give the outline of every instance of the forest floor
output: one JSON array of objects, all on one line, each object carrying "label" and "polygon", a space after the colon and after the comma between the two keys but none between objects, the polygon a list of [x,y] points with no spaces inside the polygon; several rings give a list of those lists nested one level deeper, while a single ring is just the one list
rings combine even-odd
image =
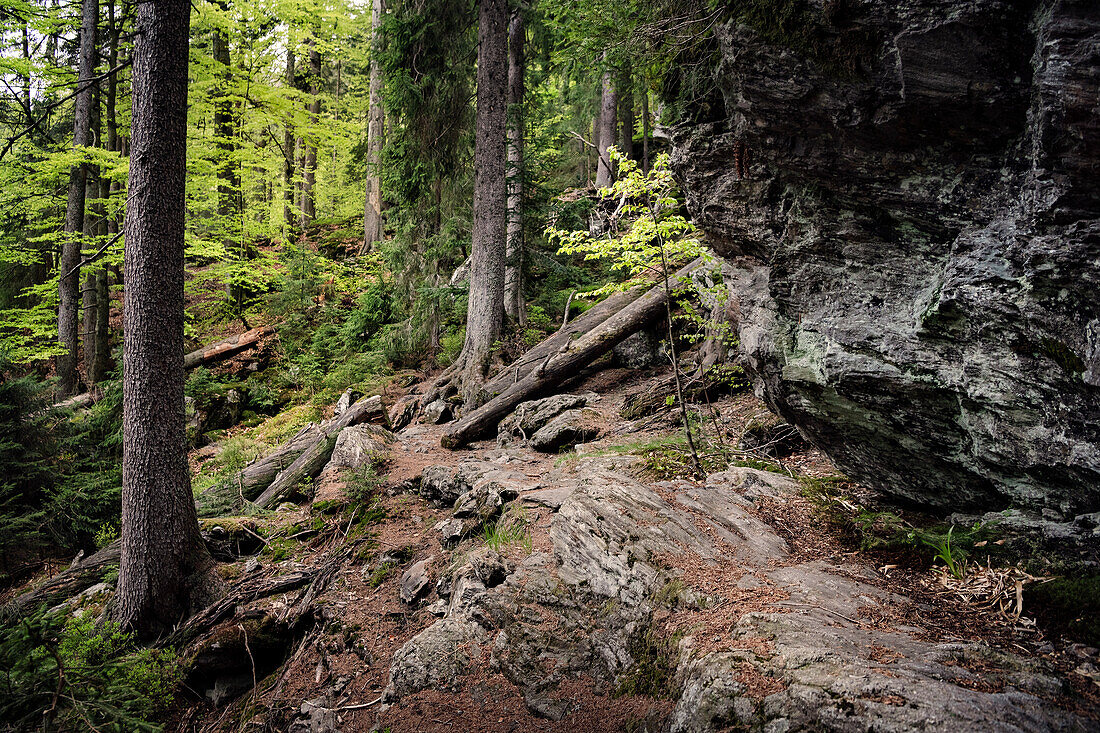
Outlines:
[{"label": "forest floor", "polygon": [[[781,719],[792,728],[880,723],[902,729],[940,715],[1037,731],[1051,725],[1082,730],[1100,724],[1100,694],[1096,650],[1061,639],[1048,639],[1031,624],[961,600],[913,550],[863,550],[843,525],[830,521],[821,504],[822,485],[850,504],[866,491],[841,479],[823,455],[807,446],[757,472],[747,463],[698,481],[682,472],[682,428],[670,409],[633,422],[618,413],[627,396],[653,389],[662,373],[607,369],[572,387],[571,393],[595,392],[587,405],[601,415],[601,437],[559,456],[484,440],[458,452],[439,447],[442,426],[414,424],[399,432],[377,477],[346,469],[325,469],[311,498],[263,518],[269,543],[262,554],[222,568],[226,577],[283,572],[321,563],[346,543],[360,543],[316,602],[316,622],[291,638],[275,665],[251,662],[249,693],[182,700],[169,730],[611,731],[758,727]],[[431,465],[487,477],[519,495],[484,529],[446,547],[438,528],[454,511],[416,485]],[[725,436],[737,436],[767,409],[749,393],[720,398],[709,412]],[[492,584],[472,577],[467,568],[488,559],[506,569]],[[424,588],[410,604],[400,594],[418,576]],[[450,600],[440,598],[439,579],[450,579]],[[390,405],[403,391],[392,386],[385,397]]]}]

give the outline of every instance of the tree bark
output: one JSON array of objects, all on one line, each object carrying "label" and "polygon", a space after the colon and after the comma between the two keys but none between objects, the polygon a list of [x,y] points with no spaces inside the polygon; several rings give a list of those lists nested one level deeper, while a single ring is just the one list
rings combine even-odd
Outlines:
[{"label": "tree bark", "polygon": [[321,106],[320,96],[321,58],[319,53],[316,49],[315,40],[311,38],[306,42],[309,46],[310,80],[310,90],[311,100],[309,106],[310,123],[315,128],[305,140],[306,144],[303,171],[302,208],[301,226],[303,230],[312,223],[316,216],[315,195],[315,181],[317,165],[317,143],[315,129],[318,123]]},{"label": "tree bark", "polygon": [[474,191],[471,274],[465,342],[458,361],[461,369],[461,389],[464,402],[473,407],[478,403],[494,345],[502,332],[503,316],[506,225],[505,145],[508,29],[508,10],[506,0],[481,0],[479,6],[476,127],[475,135]]},{"label": "tree bark", "polygon": [[166,632],[198,606],[204,605],[212,588],[212,559],[200,536],[186,455],[183,350],[184,310],[184,247],[188,58],[190,4],[189,0],[151,0],[137,5],[133,73],[133,121],[125,254],[126,280],[124,356],[122,542],[119,579],[114,614],[119,623],[146,639]]},{"label": "tree bark", "polygon": [[[77,363],[80,297],[80,264],[86,190],[87,168],[83,165],[77,165],[70,170],[65,225],[65,233],[60,264],[58,326],[60,343],[65,352],[57,358],[58,389],[60,396],[68,396],[74,393],[77,385],[76,367]],[[96,33],[98,22],[98,0],[83,0],[77,85],[82,85],[95,76]],[[86,147],[91,143],[90,135],[93,89],[90,85],[76,94],[74,113],[74,148]]]},{"label": "tree bark", "polygon": [[[225,218],[221,224],[227,228],[227,237],[236,221],[241,184],[235,160],[236,144],[234,113],[234,104],[230,91],[232,80],[231,58],[228,35],[224,29],[216,28],[213,37],[213,57],[219,68],[216,74],[214,93],[214,126],[215,146],[217,151],[218,205],[219,216]],[[216,4],[223,13],[227,13],[229,6],[228,0],[216,0]]]},{"label": "tree bark", "polygon": [[106,267],[101,267],[96,274],[96,294],[97,308],[95,344],[95,352],[90,379],[93,385],[97,384],[103,380],[112,367],[110,349],[110,331],[109,327],[110,307],[108,279],[108,272]]},{"label": "tree bark", "polygon": [[523,218],[524,141],[525,49],[526,34],[521,10],[515,9],[512,13],[509,29],[508,101],[507,160],[507,208],[505,289],[504,304],[505,314],[511,322],[521,325],[527,320],[523,293],[523,259],[524,251]]},{"label": "tree bark", "polygon": [[620,89],[618,94],[619,142],[620,151],[629,158],[634,159],[633,139],[634,133],[634,105],[633,78],[628,65],[620,77]]},{"label": "tree bark", "polygon": [[484,385],[485,396],[490,399],[496,397],[542,364],[548,355],[558,352],[578,336],[597,328],[610,317],[629,305],[647,292],[648,288],[644,286],[639,286],[630,290],[614,293],[573,320],[562,326],[553,334],[526,352],[514,363],[503,368]]},{"label": "tree bark", "polygon": [[602,78],[601,109],[599,120],[599,139],[597,144],[598,158],[597,165],[596,186],[602,188],[610,185],[612,177],[612,168],[607,148],[615,144],[616,117],[617,103],[615,88],[611,69],[609,69],[604,71]]},{"label": "tree bark", "polygon": [[382,77],[380,65],[377,55],[381,47],[380,31],[384,9],[383,0],[373,0],[372,9],[372,39],[369,84],[369,102],[367,140],[367,166],[364,223],[364,236],[361,254],[368,252],[374,243],[383,240],[383,231],[379,168],[384,137],[384,115],[381,96],[382,88]]},{"label": "tree bark", "polygon": [[[285,124],[283,148],[284,162],[284,222],[289,235],[293,230],[296,222],[294,200],[295,187],[294,183],[296,148],[295,132],[292,118],[288,116]],[[292,48],[288,48],[287,55],[285,82],[288,90],[293,90],[295,86],[296,63],[295,54]]]},{"label": "tree bark", "polygon": [[[480,437],[496,427],[497,423],[520,403],[533,398],[574,375],[583,367],[609,351],[631,334],[659,317],[664,311],[668,296],[662,283],[651,288],[647,293],[613,315],[597,327],[565,346],[556,353],[551,352],[543,362],[526,376],[480,408],[464,416],[445,431],[441,439],[441,446],[452,449],[459,448]],[[703,264],[701,257],[678,271],[672,278],[683,278]]]},{"label": "tree bark", "polygon": [[650,141],[649,96],[649,91],[648,86],[643,83],[642,96],[642,167],[643,173],[648,174],[650,167],[650,153],[649,149]]},{"label": "tree bark", "polygon": [[184,368],[188,370],[201,365],[211,363],[238,353],[252,347],[265,336],[274,332],[274,328],[270,326],[261,326],[212,344],[207,345],[186,354],[184,358]]}]

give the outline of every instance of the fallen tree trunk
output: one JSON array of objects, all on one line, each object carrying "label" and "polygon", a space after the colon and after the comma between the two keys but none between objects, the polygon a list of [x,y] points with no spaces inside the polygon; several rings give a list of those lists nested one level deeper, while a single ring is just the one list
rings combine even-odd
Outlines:
[{"label": "fallen tree trunk", "polygon": [[105,573],[113,567],[117,566],[120,560],[121,541],[117,540],[107,546],[46,581],[34,589],[18,596],[3,607],[0,618],[12,618],[22,616],[42,605],[53,607],[74,596],[102,580]]},{"label": "fallen tree trunk", "polygon": [[[253,347],[265,336],[274,332],[274,326],[263,326],[200,348],[185,355],[183,364],[187,370],[223,359]],[[79,410],[89,407],[102,398],[103,393],[102,389],[95,389],[88,392],[82,393],[54,404],[55,408]]]},{"label": "fallen tree trunk", "polygon": [[184,355],[184,369],[189,369],[214,362],[238,353],[254,346],[265,336],[274,332],[274,326],[261,326],[201,348]]},{"label": "fallen tree trunk", "polygon": [[647,292],[646,286],[639,286],[626,291],[614,293],[560,328],[554,333],[526,352],[514,363],[504,368],[485,384],[485,392],[491,398],[502,393],[525,377],[543,362],[548,354],[556,353],[580,335],[587,333],[598,327],[615,314],[636,301]]},{"label": "fallen tree trunk", "polygon": [[339,415],[318,425],[313,423],[301,430],[276,450],[250,463],[235,475],[212,486],[202,492],[196,500],[199,516],[216,516],[239,510],[249,501],[262,508],[274,501],[269,494],[270,487],[277,486],[277,493],[292,487],[305,476],[316,476],[327,461],[340,431],[349,426],[371,421],[388,424],[388,417],[380,396],[376,395],[355,403]]},{"label": "fallen tree trunk", "polygon": [[[664,312],[667,296],[663,284],[657,284],[643,295],[616,312],[594,328],[573,341],[562,344],[556,352],[548,350],[541,362],[536,363],[526,376],[513,384],[483,406],[464,416],[445,431],[441,438],[441,444],[448,449],[456,449],[494,430],[498,422],[515,408],[519,403],[533,398],[576,374],[581,368],[609,351],[631,334],[655,320]],[[671,276],[677,280],[688,275],[702,264],[702,258],[698,258]]]}]

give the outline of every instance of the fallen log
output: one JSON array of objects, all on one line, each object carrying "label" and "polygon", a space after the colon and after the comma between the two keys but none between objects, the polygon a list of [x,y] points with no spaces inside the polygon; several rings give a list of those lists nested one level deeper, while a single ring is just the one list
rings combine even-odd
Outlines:
[{"label": "fallen log", "polygon": [[376,395],[356,402],[339,415],[320,424],[310,424],[301,430],[276,450],[250,463],[234,475],[204,490],[196,500],[199,516],[217,516],[242,509],[249,501],[261,509],[280,499],[303,478],[316,476],[320,472],[332,451],[340,431],[349,426],[371,421],[376,421],[388,425],[388,416],[380,395]]},{"label": "fallen log", "polygon": [[612,316],[637,300],[647,292],[647,286],[639,286],[629,290],[614,293],[560,328],[554,333],[526,352],[514,363],[502,369],[486,383],[484,388],[487,396],[491,398],[500,394],[525,377],[542,363],[548,354],[556,353],[580,335],[587,333],[598,327]]},{"label": "fallen log", "polygon": [[[526,375],[481,407],[466,415],[449,427],[440,438],[444,448],[456,449],[494,430],[498,422],[515,408],[519,403],[533,398],[576,374],[581,368],[609,351],[631,334],[655,320],[664,312],[667,296],[663,283],[653,286],[649,291],[608,317],[604,321],[575,340],[564,342],[556,352],[547,350],[542,361],[537,363]],[[702,258],[697,258],[671,277],[676,280],[685,277],[703,264]]]},{"label": "fallen log", "polygon": [[[200,348],[184,355],[184,365],[187,370],[223,359],[255,346],[265,336],[274,332],[274,326],[262,326]],[[79,410],[89,407],[102,398],[103,393],[102,389],[93,389],[88,392],[82,393],[53,404],[55,408]]]},{"label": "fallen log", "polygon": [[184,355],[184,369],[190,369],[226,358],[245,350],[255,345],[265,336],[274,332],[274,326],[261,326],[201,348]]},{"label": "fallen log", "polygon": [[68,569],[50,578],[37,587],[14,598],[0,610],[0,620],[22,616],[42,605],[52,607],[80,593],[104,579],[104,575],[120,562],[121,542],[117,540],[90,556],[75,563]]}]

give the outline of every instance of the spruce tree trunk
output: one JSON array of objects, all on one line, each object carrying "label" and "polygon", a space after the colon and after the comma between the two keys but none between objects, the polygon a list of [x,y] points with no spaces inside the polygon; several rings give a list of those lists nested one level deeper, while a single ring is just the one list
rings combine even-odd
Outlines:
[{"label": "spruce tree trunk", "polygon": [[367,138],[367,167],[364,224],[364,237],[361,253],[367,253],[374,243],[382,240],[383,236],[379,166],[384,138],[384,115],[381,96],[382,88],[382,78],[380,65],[376,55],[380,48],[380,30],[384,8],[383,0],[373,0],[372,9],[372,40],[369,85],[369,104]]},{"label": "spruce tree trunk", "polygon": [[475,140],[473,221],[470,286],[465,341],[459,362],[462,367],[461,388],[464,401],[472,410],[480,400],[481,387],[487,374],[493,346],[501,334],[503,322],[506,221],[505,147],[508,27],[507,0],[480,0],[479,13]]},{"label": "spruce tree trunk", "polygon": [[126,280],[124,355],[122,545],[115,614],[120,623],[146,639],[167,632],[195,607],[212,585],[207,575],[213,563],[200,536],[187,462],[184,405],[184,235],[188,60],[189,0],[149,0],[137,5],[133,73],[133,118],[125,254]]},{"label": "spruce tree trunk", "polygon": [[108,272],[106,267],[101,267],[96,274],[96,293],[97,311],[94,357],[90,379],[93,384],[97,384],[104,379],[111,368],[109,321],[110,308],[108,278]]},{"label": "spruce tree trunk", "polygon": [[610,185],[612,180],[612,169],[608,153],[608,148],[615,144],[616,133],[617,100],[612,72],[609,68],[602,75],[601,112],[599,122],[598,161],[597,165],[596,186],[602,188]]},{"label": "spruce tree trunk", "polygon": [[[69,396],[76,392],[80,295],[80,267],[87,173],[85,166],[79,165],[70,169],[65,225],[65,232],[60,263],[58,328],[60,343],[65,353],[57,358],[58,389],[60,396]],[[96,33],[98,21],[98,0],[83,0],[77,85],[88,85],[76,95],[74,111],[74,148],[89,146],[93,90],[89,82],[95,74]]]},{"label": "spruce tree trunk", "polygon": [[[94,270],[88,270],[81,293],[83,318],[82,339],[82,353],[84,365],[84,375],[90,389],[95,383],[95,364],[98,306],[97,301],[96,275]],[[98,165],[87,165],[86,171],[85,206],[86,212],[82,228],[82,237],[84,242],[92,242],[94,237],[99,233],[99,220],[102,215],[101,206],[98,202],[100,186]],[[89,143],[94,145],[99,135],[101,120],[99,90],[97,85],[92,88],[93,92],[89,131]],[[93,68],[98,64],[98,49],[96,47]]]},{"label": "spruce tree trunk", "polygon": [[524,252],[523,217],[524,135],[523,105],[525,92],[524,82],[525,70],[525,30],[521,11],[513,10],[509,31],[508,101],[507,159],[507,206],[505,292],[504,302],[505,314],[511,322],[522,325],[526,319],[525,305],[523,297],[523,258]]},{"label": "spruce tree trunk", "polygon": [[[294,209],[294,199],[295,187],[294,183],[296,150],[293,120],[288,117],[285,127],[283,147],[284,161],[284,222],[289,234],[293,231],[296,220]],[[295,55],[293,49],[288,49],[287,53],[286,72],[285,82],[288,89],[294,89],[295,83],[296,64]]]},{"label": "spruce tree trunk", "polygon": [[634,105],[633,80],[629,65],[620,78],[620,88],[618,96],[619,138],[619,147],[621,152],[629,158],[634,159],[633,139],[634,133]]},{"label": "spruce tree trunk", "polygon": [[649,149],[650,139],[649,100],[649,91],[648,86],[644,86],[642,92],[642,167],[643,173],[648,174],[650,167],[650,156]]},{"label": "spruce tree trunk", "polygon": [[[231,60],[229,42],[226,31],[220,28],[214,31],[213,44],[213,60],[219,65],[214,95],[214,124],[215,146],[217,151],[218,205],[219,216],[229,218],[222,223],[227,229],[227,236],[236,220],[240,187],[240,180],[234,158],[236,147],[234,117],[234,105],[229,88],[232,82]],[[225,0],[217,0],[218,7],[225,13],[228,9],[229,3]]]},{"label": "spruce tree trunk", "polygon": [[[315,180],[317,164],[317,144],[315,130],[306,141],[305,155],[303,169],[302,212],[302,228],[304,229],[312,223],[316,216],[315,197]],[[321,59],[319,53],[316,49],[314,39],[310,38],[307,42],[310,48],[309,54],[310,70],[310,87],[311,101],[309,105],[310,121],[313,126],[317,125],[321,107],[320,92]]]}]

